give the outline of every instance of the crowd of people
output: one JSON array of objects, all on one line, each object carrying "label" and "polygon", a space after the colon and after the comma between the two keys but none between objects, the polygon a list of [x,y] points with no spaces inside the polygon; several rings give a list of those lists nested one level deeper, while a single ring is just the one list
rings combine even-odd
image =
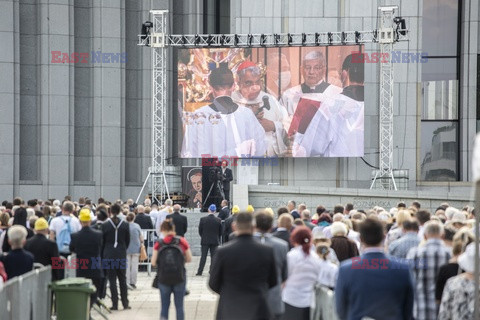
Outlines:
[{"label": "crowd of people", "polygon": [[[407,206],[404,202],[391,209],[376,207],[367,210],[357,209],[351,204],[338,205],[330,210],[319,204],[312,213],[305,204],[298,205],[293,201],[275,211],[270,208],[256,210],[251,206],[242,210],[225,200],[220,208],[210,205],[206,216],[201,219],[197,229],[201,239],[201,257],[196,276],[201,276],[210,252],[209,287],[220,295],[216,319],[309,319],[314,303],[316,285],[334,290],[337,314],[340,319],[359,319],[366,317],[377,319],[473,319],[474,297],[474,209],[469,207],[458,209],[443,203],[432,213],[416,201]],[[0,283],[30,271],[36,265],[52,265],[52,277],[54,281],[65,277],[57,263],[75,252],[81,267],[77,269],[77,276],[90,278],[97,289],[92,296],[92,304],[106,297],[106,283],[110,283],[111,309],[118,310],[117,280],[120,288],[120,299],[124,309],[129,309],[128,290],[135,288],[142,247],[149,245],[142,231],[155,229],[158,240],[153,245],[151,264],[158,269],[153,286],[159,289],[161,300],[161,319],[168,319],[170,299],[173,293],[177,319],[185,319],[184,298],[187,293],[185,265],[193,259],[190,245],[185,238],[188,227],[188,214],[180,214],[181,206],[168,200],[161,206],[148,200],[137,206],[132,200],[108,202],[101,198],[95,203],[84,197],[75,202],[68,196],[63,200],[30,200],[25,203],[20,197],[10,202],[4,201],[0,207]]]}]

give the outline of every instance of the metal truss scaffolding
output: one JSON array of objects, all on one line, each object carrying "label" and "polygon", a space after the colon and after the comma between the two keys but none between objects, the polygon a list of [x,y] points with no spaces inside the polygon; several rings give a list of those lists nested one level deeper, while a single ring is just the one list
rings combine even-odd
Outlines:
[{"label": "metal truss scaffolding", "polygon": [[165,36],[167,28],[168,10],[150,10],[153,26],[147,39],[152,49],[152,145],[152,164],[149,170],[147,177],[137,198],[136,202],[137,204],[149,179],[151,187],[152,200],[158,197],[160,201],[166,197],[170,198],[166,180],[165,171],[167,153],[167,140],[166,127],[168,122],[166,113],[167,105],[167,74],[166,70],[167,58],[165,40]]},{"label": "metal truss scaffolding", "polygon": [[393,94],[394,86],[393,77],[394,73],[393,66],[391,59],[391,53],[393,50],[393,44],[396,40],[396,36],[394,32],[394,14],[396,6],[379,7],[381,13],[380,18],[380,29],[378,35],[382,58],[386,52],[390,55],[388,61],[380,64],[380,84],[379,101],[380,105],[379,116],[379,169],[376,173],[371,185],[371,190],[375,185],[378,179],[380,183],[376,184],[380,189],[391,190],[397,190],[393,172]]},{"label": "metal truss scaffolding", "polygon": [[[146,34],[139,35],[138,45],[152,47],[152,165],[149,169],[148,175],[137,199],[138,202],[149,180],[151,184],[152,198],[170,198],[165,175],[165,170],[167,153],[166,148],[167,137],[166,132],[167,118],[166,114],[167,104],[167,73],[166,69],[167,55],[167,47],[201,48],[206,47],[257,47],[350,45],[370,43],[379,43],[382,53],[388,53],[390,57],[388,63],[381,63],[380,92],[380,169],[373,181],[371,188],[373,188],[377,179],[381,179],[380,187],[384,189],[396,189],[393,173],[393,67],[390,54],[393,48],[393,43],[400,41],[407,41],[406,30],[399,29],[395,24],[394,19],[395,6],[379,7],[380,13],[381,26],[380,30],[362,31],[354,31],[289,34],[212,34],[176,35],[165,34],[167,30],[168,10],[151,10],[152,23],[150,31]],[[389,178],[385,183],[385,177]]]}]

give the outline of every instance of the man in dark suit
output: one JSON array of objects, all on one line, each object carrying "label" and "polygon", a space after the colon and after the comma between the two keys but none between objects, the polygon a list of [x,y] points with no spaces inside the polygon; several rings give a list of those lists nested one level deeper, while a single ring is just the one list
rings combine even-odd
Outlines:
[{"label": "man in dark suit", "polygon": [[121,207],[117,204],[113,204],[110,209],[112,217],[102,224],[102,232],[103,236],[102,243],[102,264],[107,268],[107,276],[110,286],[112,305],[111,310],[118,310],[118,295],[116,278],[118,278],[120,287],[121,298],[124,309],[132,309],[129,305],[126,278],[127,250],[130,240],[130,235],[128,222],[122,220],[117,217],[121,210]]},{"label": "man in dark suit", "polygon": [[79,267],[76,271],[76,276],[91,279],[97,290],[91,295],[91,305],[97,301],[97,292],[102,289],[103,283],[102,279],[103,275],[101,266],[100,268],[102,240],[102,233],[90,227],[91,223],[90,209],[85,208],[80,211],[79,218],[82,226],[81,230],[71,235],[70,251],[76,253],[80,263]]},{"label": "man in dark suit", "polygon": [[227,168],[228,162],[224,159],[221,164],[221,168],[223,177],[223,186],[225,197],[226,200],[230,201],[230,183],[233,179],[232,169]]},{"label": "man in dark suit", "polygon": [[181,206],[177,204],[176,203],[173,207],[173,213],[166,216],[166,219],[171,219],[173,223],[175,226],[176,235],[182,237],[184,237],[186,232],[187,232],[188,226],[187,217],[181,214],[180,215]]},{"label": "man in dark suit", "polygon": [[220,238],[222,234],[222,227],[221,220],[214,215],[216,211],[216,207],[213,203],[208,209],[209,213],[207,216],[201,218],[199,224],[198,228],[201,239],[201,257],[199,267],[196,275],[201,276],[205,265],[208,252],[210,251],[211,262],[213,258],[216,250],[220,243]]},{"label": "man in dark suit", "polygon": [[136,209],[137,213],[134,222],[138,224],[139,225],[141,229],[154,229],[153,222],[152,224],[152,219],[148,215],[144,213],[145,209],[143,205],[138,205]]},{"label": "man in dark suit", "polygon": [[220,295],[216,318],[233,320],[270,319],[272,315],[268,303],[268,290],[277,284],[277,278],[274,253],[271,247],[256,242],[252,237],[253,229],[253,215],[246,213],[238,213],[236,221],[236,226],[238,234],[235,240],[220,248],[215,255],[210,274],[209,287]]},{"label": "man in dark suit", "polygon": [[232,208],[232,215],[227,218],[224,223],[223,234],[223,243],[225,243],[229,241],[230,234],[232,234],[233,230],[233,223],[235,220],[236,216],[240,211],[239,207],[236,205],[235,204]]},{"label": "man in dark suit", "polygon": [[382,224],[378,219],[368,218],[360,226],[360,238],[364,248],[364,254],[346,261],[340,266],[337,284],[335,290],[336,307],[339,319],[358,319],[366,317],[376,319],[413,319],[414,287],[408,264],[394,260],[383,252],[384,229]]},{"label": "man in dark suit", "polygon": [[230,211],[228,205],[229,205],[228,200],[223,200],[221,203],[221,209],[218,215],[218,219],[219,218],[223,221],[227,219],[229,217],[230,213]]},{"label": "man in dark suit", "polygon": [[285,311],[285,307],[282,298],[281,293],[282,291],[281,286],[287,279],[288,275],[287,258],[287,254],[289,250],[289,246],[287,242],[281,239],[274,237],[270,234],[273,224],[273,215],[270,215],[264,212],[261,212],[255,215],[255,221],[256,231],[254,235],[254,239],[261,243],[273,248],[277,275],[277,285],[269,290],[268,301],[270,309],[273,314],[273,319],[277,320],[281,318]]},{"label": "man in dark suit", "polygon": [[294,220],[295,219],[300,218],[300,214],[299,213],[296,209],[296,202],[292,200],[291,200],[287,203],[287,207],[290,213]]},{"label": "man in dark suit", "polygon": [[[48,227],[47,221],[43,218],[39,218],[35,223],[34,229],[36,234],[26,242],[24,249],[30,252],[34,255],[34,262],[39,263],[45,266],[48,265],[52,265],[52,261],[56,258],[58,262],[60,258],[57,244],[53,241],[46,238],[49,232]],[[59,280],[61,275],[59,268],[52,268],[52,281]]]}]

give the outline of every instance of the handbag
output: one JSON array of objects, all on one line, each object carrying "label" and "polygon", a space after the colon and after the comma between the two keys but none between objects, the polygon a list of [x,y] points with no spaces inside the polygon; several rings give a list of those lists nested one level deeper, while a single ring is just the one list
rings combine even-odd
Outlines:
[{"label": "handbag", "polygon": [[145,245],[143,244],[141,244],[140,251],[140,255],[139,260],[142,262],[148,259],[147,253],[146,252]]},{"label": "handbag", "polygon": [[154,278],[152,285],[152,287],[157,289],[159,288],[158,283],[158,273],[157,273]]}]

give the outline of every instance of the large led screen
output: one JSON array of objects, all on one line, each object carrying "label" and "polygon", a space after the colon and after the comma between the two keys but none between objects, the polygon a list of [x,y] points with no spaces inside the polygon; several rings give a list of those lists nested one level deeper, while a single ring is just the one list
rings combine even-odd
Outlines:
[{"label": "large led screen", "polygon": [[359,157],[364,155],[364,58],[362,46],[331,46],[325,47],[229,48],[178,49],[178,101],[182,126],[180,133],[180,158],[218,157],[223,158],[278,157]]}]

